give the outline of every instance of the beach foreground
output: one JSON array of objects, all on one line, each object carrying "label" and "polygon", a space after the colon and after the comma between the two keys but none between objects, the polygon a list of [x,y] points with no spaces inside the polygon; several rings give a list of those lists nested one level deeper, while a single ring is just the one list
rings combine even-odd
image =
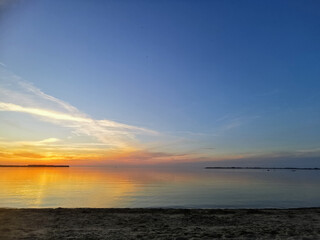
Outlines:
[{"label": "beach foreground", "polygon": [[320,208],[294,209],[235,209],[226,210],[214,209],[94,209],[80,208],[70,209],[58,208],[56,209],[0,209],[0,239],[99,239],[174,239],[178,240],[189,239],[304,239],[320,239]]}]

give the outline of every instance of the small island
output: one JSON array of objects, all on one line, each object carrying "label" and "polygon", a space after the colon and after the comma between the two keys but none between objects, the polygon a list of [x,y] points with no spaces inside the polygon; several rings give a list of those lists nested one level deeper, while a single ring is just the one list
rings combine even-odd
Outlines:
[{"label": "small island", "polygon": [[71,167],[68,165],[0,165],[0,167]]}]

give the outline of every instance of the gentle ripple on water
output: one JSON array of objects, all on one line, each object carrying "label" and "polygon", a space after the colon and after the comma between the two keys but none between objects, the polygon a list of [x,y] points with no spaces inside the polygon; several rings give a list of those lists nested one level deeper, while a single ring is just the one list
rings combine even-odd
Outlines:
[{"label": "gentle ripple on water", "polygon": [[208,170],[202,169],[190,170],[156,169],[140,169],[136,168],[124,169],[118,168],[73,167],[67,168],[0,168],[0,207],[178,207],[211,208],[254,208],[277,207],[281,208],[294,207],[320,207],[320,171],[298,171],[278,170],[274,171],[256,170]]}]

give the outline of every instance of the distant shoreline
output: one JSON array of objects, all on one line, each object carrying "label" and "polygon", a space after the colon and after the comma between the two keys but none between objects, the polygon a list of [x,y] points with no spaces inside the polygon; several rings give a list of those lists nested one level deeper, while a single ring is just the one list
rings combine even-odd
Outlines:
[{"label": "distant shoreline", "polygon": [[0,165],[0,167],[32,167],[30,168],[37,167],[71,167],[68,165]]},{"label": "distant shoreline", "polygon": [[244,169],[261,170],[320,170],[320,168],[301,168],[285,167],[205,167],[205,169]]}]

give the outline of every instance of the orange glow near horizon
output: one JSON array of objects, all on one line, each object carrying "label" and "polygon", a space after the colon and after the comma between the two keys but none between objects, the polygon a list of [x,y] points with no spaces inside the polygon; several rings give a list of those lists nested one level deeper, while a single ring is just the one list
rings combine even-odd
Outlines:
[{"label": "orange glow near horizon", "polygon": [[72,150],[58,149],[60,148],[52,149],[48,150],[36,147],[24,147],[22,148],[11,148],[1,149],[0,158],[1,164],[64,164],[68,163],[69,164],[77,162],[81,162],[84,164],[89,164],[92,162],[106,161],[110,161],[123,158],[123,159],[130,155],[130,154],[136,150],[130,149],[107,150],[101,149],[86,149],[85,147],[82,149]]},{"label": "orange glow near horizon", "polygon": [[94,146],[90,147],[86,146],[81,147],[72,145],[66,146],[62,144],[56,146],[51,144],[55,142],[55,138],[32,142],[22,142],[10,144],[5,144],[4,147],[0,147],[0,165],[12,165],[19,164],[23,165],[32,164],[56,164],[79,165],[118,165],[116,164],[133,165],[166,164],[184,162],[196,162],[210,159],[210,161],[231,160],[241,159],[245,157],[251,157],[248,155],[241,155],[237,154],[231,155],[217,155],[214,157],[207,158],[200,155],[192,154],[178,154],[166,152],[154,152],[133,147],[108,149],[101,146]]}]

